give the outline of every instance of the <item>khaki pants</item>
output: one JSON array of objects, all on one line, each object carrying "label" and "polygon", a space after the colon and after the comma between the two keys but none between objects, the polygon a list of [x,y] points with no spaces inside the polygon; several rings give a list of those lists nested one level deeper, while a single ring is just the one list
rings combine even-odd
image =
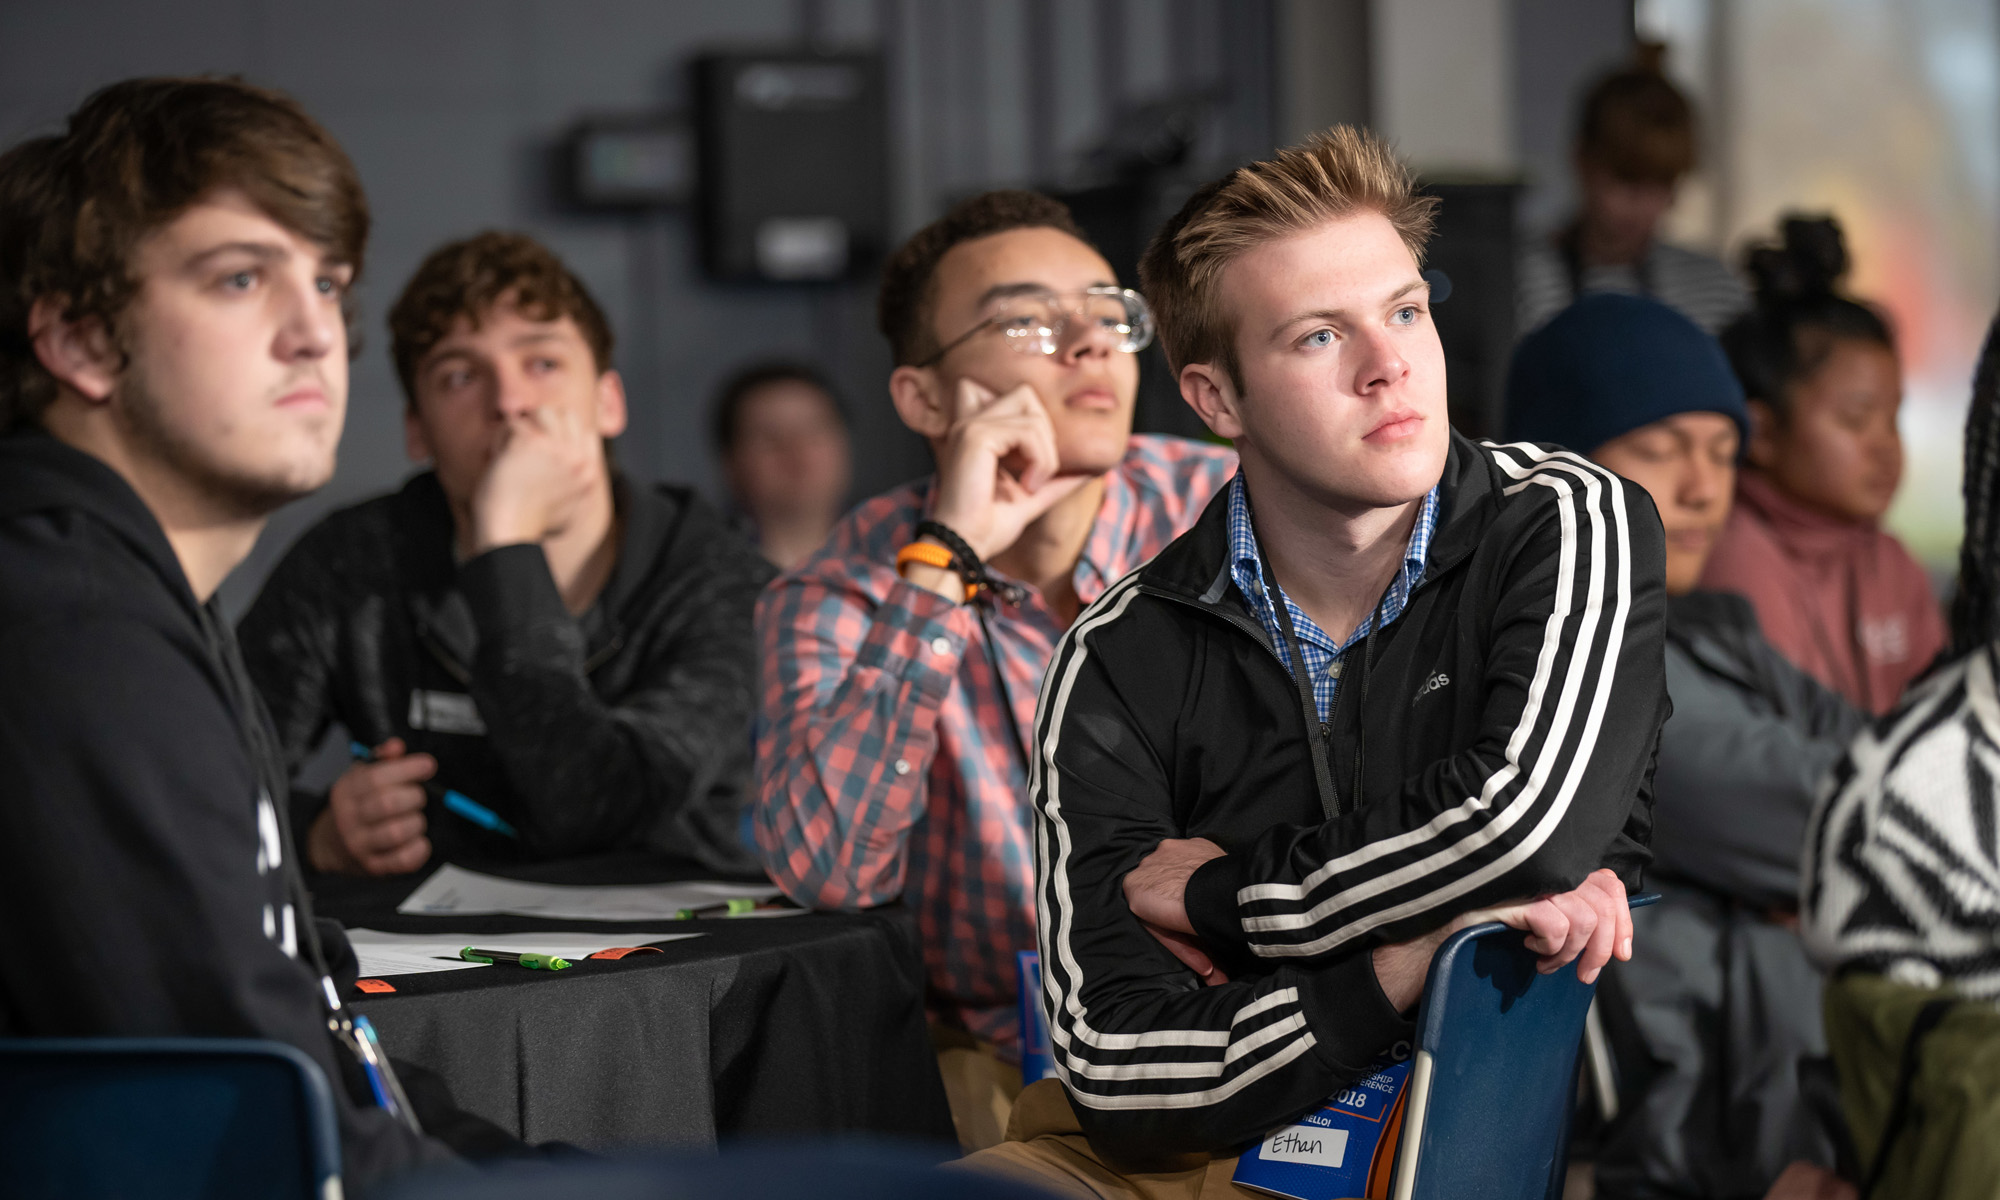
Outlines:
[{"label": "khaki pants", "polygon": [[1158,1172],[1122,1174],[1104,1163],[1083,1134],[1059,1080],[1044,1079],[1021,1090],[1006,1129],[1007,1141],[950,1165],[1034,1184],[1060,1195],[1115,1200],[1268,1200],[1267,1196],[1230,1182],[1238,1160],[1191,1153]]},{"label": "khaki pants", "polygon": [[1012,1107],[1022,1090],[1020,1067],[1001,1059],[997,1047],[961,1029],[932,1024],[929,1030],[961,1150],[968,1154],[1000,1144],[1005,1138]]}]

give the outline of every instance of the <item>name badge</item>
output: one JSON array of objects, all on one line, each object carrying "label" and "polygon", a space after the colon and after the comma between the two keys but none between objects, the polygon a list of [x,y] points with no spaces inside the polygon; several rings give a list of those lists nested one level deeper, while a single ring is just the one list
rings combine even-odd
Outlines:
[{"label": "name badge", "polygon": [[1369,1074],[1299,1121],[1270,1133],[1256,1148],[1240,1156],[1232,1181],[1251,1189],[1291,1200],[1332,1200],[1343,1197],[1387,1197],[1401,1128],[1410,1063],[1379,1061]]},{"label": "name badge", "polygon": [[487,729],[471,697],[466,694],[419,690],[410,693],[408,723],[412,729],[457,735],[484,736]]}]

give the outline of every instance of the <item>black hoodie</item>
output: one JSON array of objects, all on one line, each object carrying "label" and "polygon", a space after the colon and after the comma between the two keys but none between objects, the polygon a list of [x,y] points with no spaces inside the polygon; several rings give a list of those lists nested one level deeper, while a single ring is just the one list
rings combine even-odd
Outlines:
[{"label": "black hoodie", "polygon": [[[198,604],[157,520],[125,481],[102,462],[42,434],[0,437],[0,842],[10,853],[0,877],[0,1036],[210,1036],[271,1039],[295,1045],[320,1065],[335,1089],[347,1181],[358,1185],[449,1154],[348,1093],[349,1063],[329,1035],[310,912],[283,829],[283,771],[273,734],[215,606]],[[336,927],[326,926],[326,955],[345,956]]]},{"label": "black hoodie", "polygon": [[[246,660],[266,699],[293,770],[314,751],[332,720],[371,747],[394,736],[439,760],[435,787],[454,789],[499,814],[519,832],[518,840],[481,829],[432,800],[426,815],[435,860],[487,863],[548,859],[620,849],[650,849],[697,860],[713,871],[756,873],[739,828],[750,759],[750,721],[756,674],[751,611],[773,568],[685,488],[617,486],[621,541],[617,564],[598,602],[579,618],[569,613],[538,545],[506,546],[457,563],[452,515],[434,474],[424,472],[398,491],[333,514],[304,535],[277,568],[239,627]],[[325,800],[296,796],[293,816],[302,835]]]}]

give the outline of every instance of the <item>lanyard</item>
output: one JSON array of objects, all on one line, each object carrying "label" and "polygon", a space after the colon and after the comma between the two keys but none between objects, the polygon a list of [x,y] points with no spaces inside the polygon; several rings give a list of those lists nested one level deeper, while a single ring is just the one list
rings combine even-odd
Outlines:
[{"label": "lanyard", "polygon": [[997,642],[985,608],[986,595],[971,599],[986,647],[988,663],[993,673],[1001,706],[1005,714],[1007,727],[1022,764],[1024,773],[1031,781],[1033,772],[1028,753],[1026,741],[1018,724],[1009,686],[1004,675],[1004,666]]},{"label": "lanyard", "polygon": [[282,760],[269,738],[268,719],[253,689],[247,689],[247,675],[233,640],[210,607],[204,606],[202,619],[212,652],[220,661],[226,694],[238,710],[238,730],[259,781],[259,805],[270,808],[279,845],[277,866],[291,910],[296,946],[308,968],[318,974],[329,1036],[355,1059],[377,1104],[415,1132],[422,1133],[421,1125],[367,1017],[349,1014],[339,997],[314,920],[312,901],[297,859],[299,843],[293,839],[287,806],[280,801],[285,783],[281,772],[264,768]]},{"label": "lanyard", "polygon": [[[1258,549],[1260,567],[1265,577],[1265,602],[1273,607],[1284,636],[1292,675],[1298,691],[1323,814],[1329,819],[1342,815],[1340,793],[1331,769],[1331,730],[1348,685],[1337,685],[1326,721],[1320,719],[1300,641],[1289,615],[1289,606],[1259,542]],[[1365,708],[1368,677],[1382,623],[1382,614],[1394,584],[1393,576],[1371,613],[1364,637],[1367,641],[1359,684],[1363,689],[1363,703]],[[1357,735],[1350,794],[1358,801],[1365,753],[1365,740]]]}]

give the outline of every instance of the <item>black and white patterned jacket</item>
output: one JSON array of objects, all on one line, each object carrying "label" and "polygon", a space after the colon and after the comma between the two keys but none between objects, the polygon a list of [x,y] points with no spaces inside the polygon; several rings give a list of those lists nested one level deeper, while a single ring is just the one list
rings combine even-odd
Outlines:
[{"label": "black and white patterned jacket", "polygon": [[1918,684],[1897,708],[1857,738],[1823,789],[1804,849],[1801,900],[1805,944],[1818,965],[1830,971],[1856,965],[1926,987],[1947,981],[1971,996],[2000,999],[2000,691],[1996,691],[2000,647],[1990,643]]}]

